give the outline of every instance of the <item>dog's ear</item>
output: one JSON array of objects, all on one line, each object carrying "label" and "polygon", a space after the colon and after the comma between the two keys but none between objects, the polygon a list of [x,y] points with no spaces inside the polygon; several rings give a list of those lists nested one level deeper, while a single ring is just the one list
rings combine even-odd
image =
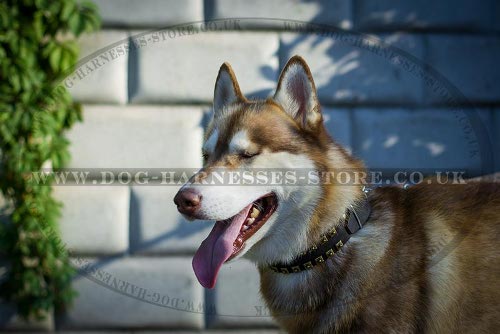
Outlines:
[{"label": "dog's ear", "polygon": [[235,75],[229,63],[226,62],[221,65],[216,81],[214,91],[214,112],[215,116],[219,115],[224,108],[229,105],[236,102],[242,101],[245,99],[241,92]]},{"label": "dog's ear", "polygon": [[274,95],[274,100],[280,104],[284,109],[288,113],[303,127],[310,130],[316,128],[322,121],[320,106],[317,95],[315,86],[310,69],[302,57],[296,55],[291,58],[286,65],[281,73],[276,91]]}]

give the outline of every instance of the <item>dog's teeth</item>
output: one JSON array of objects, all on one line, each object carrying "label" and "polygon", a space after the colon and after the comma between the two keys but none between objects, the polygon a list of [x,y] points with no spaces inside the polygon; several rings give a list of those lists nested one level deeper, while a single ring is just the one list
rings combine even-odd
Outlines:
[{"label": "dog's teeth", "polygon": [[256,218],[260,213],[260,211],[255,207],[253,207],[250,215],[251,218]]},{"label": "dog's teeth", "polygon": [[254,223],[255,222],[255,218],[247,218],[246,223],[248,225],[250,225]]}]

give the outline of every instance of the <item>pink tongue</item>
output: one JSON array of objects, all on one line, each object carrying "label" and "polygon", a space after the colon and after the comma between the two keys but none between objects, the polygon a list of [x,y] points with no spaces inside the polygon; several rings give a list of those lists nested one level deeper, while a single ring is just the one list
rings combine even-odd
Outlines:
[{"label": "pink tongue", "polygon": [[195,274],[201,285],[207,288],[214,288],[218,273],[222,264],[233,254],[233,244],[236,240],[243,224],[252,205],[250,204],[234,217],[230,222],[226,223],[219,221],[217,222],[208,236],[202,243],[193,258],[192,264]]}]

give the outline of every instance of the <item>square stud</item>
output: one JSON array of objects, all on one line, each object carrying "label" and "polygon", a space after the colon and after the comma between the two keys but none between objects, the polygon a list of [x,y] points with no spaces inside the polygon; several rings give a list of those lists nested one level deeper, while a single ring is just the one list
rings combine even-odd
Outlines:
[{"label": "square stud", "polygon": [[280,272],[284,274],[288,274],[289,272],[287,268],[280,268]]},{"label": "square stud", "polygon": [[309,262],[304,263],[304,267],[307,269],[311,269],[313,266],[311,262],[312,261],[307,261]]},{"label": "square stud", "polygon": [[332,236],[335,235],[337,232],[335,228],[334,228],[328,233]]},{"label": "square stud", "polygon": [[274,266],[269,267],[272,268],[270,269],[276,272],[279,272],[278,268]]},{"label": "square stud", "polygon": [[338,241],[336,245],[337,249],[339,249],[343,246],[343,242],[341,241],[340,241],[339,242]]},{"label": "square stud", "polygon": [[316,263],[323,263],[324,261],[324,260],[323,256],[318,256],[320,257],[315,258]]},{"label": "square stud", "polygon": [[328,240],[327,236],[323,236],[321,239],[321,243],[325,243],[329,241]]},{"label": "square stud", "polygon": [[334,250],[332,249],[330,249],[326,252],[326,256],[329,257],[330,257],[334,255]]},{"label": "square stud", "polygon": [[300,267],[298,266],[294,266],[290,269],[292,269],[292,271],[296,273],[301,271]]}]

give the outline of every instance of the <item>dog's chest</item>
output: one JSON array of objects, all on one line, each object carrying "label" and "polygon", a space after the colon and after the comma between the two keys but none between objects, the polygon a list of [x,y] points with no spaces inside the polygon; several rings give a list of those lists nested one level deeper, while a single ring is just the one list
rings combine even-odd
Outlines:
[{"label": "dog's chest", "polygon": [[333,324],[341,324],[345,322],[344,315],[350,313],[345,311],[353,301],[354,297],[348,288],[342,286],[343,282],[334,285],[333,278],[326,273],[320,273],[311,271],[292,275],[286,275],[266,272],[261,274],[261,291],[273,316],[288,332],[294,333],[317,332],[331,332]]}]

